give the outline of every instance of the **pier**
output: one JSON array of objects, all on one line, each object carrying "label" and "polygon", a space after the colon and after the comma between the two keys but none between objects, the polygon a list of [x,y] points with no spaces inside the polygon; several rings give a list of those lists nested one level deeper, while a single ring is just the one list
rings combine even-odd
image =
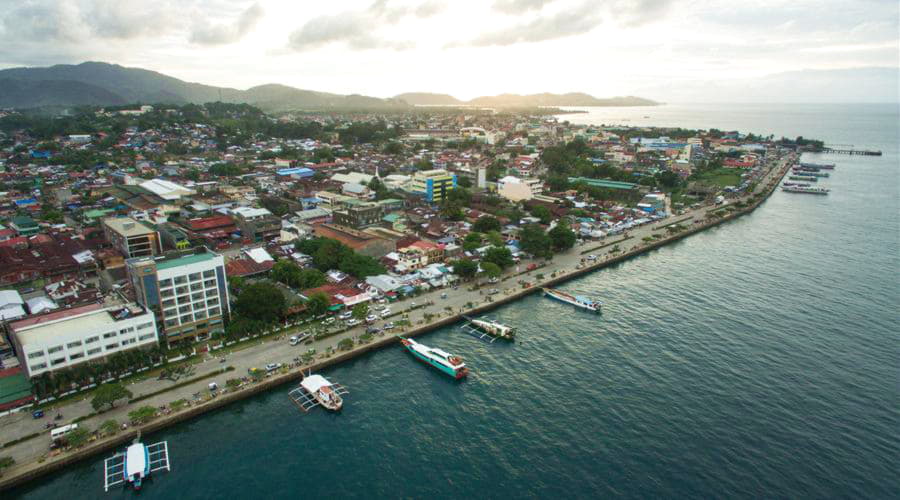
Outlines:
[{"label": "pier", "polygon": [[822,153],[839,154],[855,155],[870,156],[882,156],[882,152],[878,150],[846,149],[839,149],[826,147],[821,151]]}]

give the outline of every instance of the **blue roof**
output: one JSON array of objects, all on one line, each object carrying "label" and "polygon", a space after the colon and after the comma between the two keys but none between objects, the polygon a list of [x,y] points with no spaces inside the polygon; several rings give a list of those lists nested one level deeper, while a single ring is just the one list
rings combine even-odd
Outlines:
[{"label": "blue roof", "polygon": [[14,200],[16,201],[14,203],[18,206],[28,205],[37,203],[37,200],[34,198],[27,198],[26,199]]},{"label": "blue roof", "polygon": [[280,169],[275,172],[279,175],[286,176],[293,175],[297,174],[303,176],[310,176],[314,174],[314,171],[311,169],[303,167],[297,167],[291,168]]}]

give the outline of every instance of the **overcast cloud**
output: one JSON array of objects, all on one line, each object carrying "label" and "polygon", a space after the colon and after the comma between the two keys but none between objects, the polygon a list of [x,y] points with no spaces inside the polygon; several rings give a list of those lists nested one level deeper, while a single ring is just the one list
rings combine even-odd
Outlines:
[{"label": "overcast cloud", "polygon": [[0,67],[47,65],[95,60],[147,68],[187,80],[239,88],[268,83],[281,83],[314,90],[387,96],[406,91],[446,92],[464,98],[485,94],[584,91],[599,96],[629,94],[646,88],[655,94],[646,96],[667,101],[667,89],[680,84],[694,89],[685,82],[719,82],[709,88],[731,88],[729,82],[741,82],[787,72],[799,79],[841,69],[844,81],[856,74],[872,78],[885,72],[852,72],[853,68],[879,67],[897,70],[900,59],[900,3],[895,0],[763,0],[742,3],[731,0],[494,0],[479,2],[449,2],[438,0],[91,0],[0,0]]}]

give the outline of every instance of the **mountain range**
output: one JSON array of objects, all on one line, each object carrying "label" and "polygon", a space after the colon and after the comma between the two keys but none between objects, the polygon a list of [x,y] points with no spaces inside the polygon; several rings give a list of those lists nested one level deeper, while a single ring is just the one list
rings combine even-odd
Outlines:
[{"label": "mountain range", "polygon": [[253,104],[267,111],[342,109],[355,109],[402,110],[415,105],[473,105],[491,107],[583,106],[621,106],[652,105],[657,103],[646,99],[631,97],[600,99],[582,93],[521,95],[506,94],[461,101],[446,94],[408,93],[385,99],[354,94],[346,95],[299,89],[279,84],[266,84],[244,90],[187,82],[153,71],[99,62],[86,62],[76,65],[58,65],[47,67],[25,67],[0,70],[0,108],[29,108],[47,106],[150,104],[159,103],[173,104],[202,103],[216,101]]}]

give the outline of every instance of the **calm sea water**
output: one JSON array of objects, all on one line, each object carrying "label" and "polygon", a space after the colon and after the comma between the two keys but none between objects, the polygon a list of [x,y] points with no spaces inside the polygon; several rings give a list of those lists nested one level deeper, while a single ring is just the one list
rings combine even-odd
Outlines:
[{"label": "calm sea water", "polygon": [[[474,373],[460,384],[418,363],[398,347],[373,353],[325,373],[351,390],[341,415],[316,411],[301,416],[288,400],[285,387],[148,437],[169,440],[174,471],[155,479],[140,495],[144,498],[426,497],[557,498],[640,497],[835,497],[898,498],[900,487],[896,466],[900,457],[898,293],[898,106],[694,106],[601,110],[577,118],[605,124],[629,116],[636,123],[722,128],[823,138],[832,143],[883,149],[884,157],[809,156],[805,159],[838,163],[831,178],[820,183],[833,189],[827,198],[778,192],[752,215],[563,286],[602,299],[607,303],[602,318],[582,313],[535,295],[491,314],[520,328],[519,342],[489,346],[448,327],[421,340],[465,357]],[[8,498],[131,498],[132,492],[103,493],[101,456],[13,492]]]}]

